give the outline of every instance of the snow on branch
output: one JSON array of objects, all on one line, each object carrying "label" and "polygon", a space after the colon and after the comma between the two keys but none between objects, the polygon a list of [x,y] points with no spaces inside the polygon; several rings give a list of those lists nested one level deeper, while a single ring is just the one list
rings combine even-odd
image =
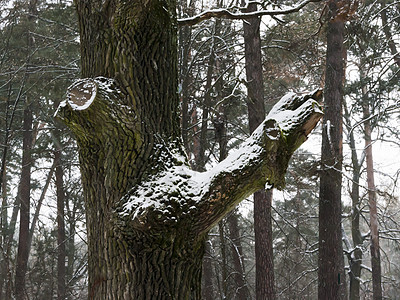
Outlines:
[{"label": "snow on branch", "polygon": [[[234,151],[224,160],[207,172],[201,173],[191,170],[180,155],[180,151],[175,151],[177,164],[149,177],[133,188],[125,195],[121,199],[119,215],[138,229],[163,227],[167,224],[176,224],[190,217],[193,221],[195,231],[200,234],[206,232],[242,200],[264,186],[266,182],[277,188],[283,188],[285,175],[289,160],[295,150],[306,140],[307,136],[316,125],[323,114],[318,102],[322,99],[322,90],[318,90],[301,96],[291,93],[283,97],[274,107],[266,119],[240,147]],[[174,153],[172,145],[169,152]]]},{"label": "snow on branch", "polygon": [[295,7],[282,10],[261,10],[253,12],[239,12],[246,10],[247,7],[240,7],[235,9],[235,11],[231,8],[225,8],[208,10],[201,13],[192,17],[184,18],[178,20],[178,24],[181,26],[191,26],[212,18],[222,18],[236,20],[240,19],[241,20],[264,16],[275,16],[289,14],[296,12],[300,10],[308,4],[314,2],[319,2],[322,0],[305,0]]}]

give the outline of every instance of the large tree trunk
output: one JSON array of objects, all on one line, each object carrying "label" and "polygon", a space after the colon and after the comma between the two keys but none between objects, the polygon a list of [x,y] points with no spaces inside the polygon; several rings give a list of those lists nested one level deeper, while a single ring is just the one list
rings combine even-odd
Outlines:
[{"label": "large tree trunk", "polygon": [[339,1],[329,1],[328,6],[328,14],[330,18],[327,26],[327,41],[325,95],[325,114],[323,121],[320,185],[319,208],[319,250],[318,273],[318,296],[319,300],[332,299],[345,299],[346,291],[341,226],[341,216],[342,210],[341,206],[342,166],[342,111],[344,72],[344,22],[337,12],[341,9]]},{"label": "large tree trunk", "polygon": [[89,293],[91,299],[103,299],[105,294],[110,299],[200,299],[201,269],[205,238],[209,230],[242,200],[263,186],[267,180],[278,188],[283,188],[286,168],[293,151],[303,143],[322,115],[317,102],[321,95],[319,91],[299,97],[292,94],[282,99],[273,111],[241,148],[208,172],[200,173],[190,170],[182,149],[177,88],[176,2],[172,1],[92,1],[76,0],[81,36],[82,72],[84,77],[93,77],[78,81],[70,87],[67,100],[60,104],[57,114],[71,128],[77,139],[87,215],[88,245]]},{"label": "large tree trunk", "polygon": [[24,110],[23,133],[23,144],[22,165],[21,178],[19,186],[20,208],[20,217],[19,234],[18,249],[16,263],[15,286],[15,298],[18,300],[26,299],[25,281],[29,254],[29,233],[30,211],[30,195],[31,173],[31,165],[32,135],[32,122],[33,122],[31,106],[28,104]]},{"label": "large tree trunk", "polygon": [[[265,191],[264,188],[254,193],[254,219],[255,241],[256,279],[256,299],[275,299],[274,269],[273,258],[272,231],[271,213],[272,195],[272,190]],[[248,107],[249,126],[250,132],[253,132],[265,118],[264,90],[261,55],[260,18],[253,18],[243,22],[245,51],[245,64],[247,81],[248,99],[247,107]],[[247,12],[257,11],[257,4],[249,4]]]}]

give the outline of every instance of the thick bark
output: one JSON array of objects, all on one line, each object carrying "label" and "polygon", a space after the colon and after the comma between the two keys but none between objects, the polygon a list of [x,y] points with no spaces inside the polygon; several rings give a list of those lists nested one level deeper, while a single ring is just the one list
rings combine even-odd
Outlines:
[{"label": "thick bark", "polygon": [[325,93],[325,115],[323,121],[321,160],[322,167],[320,177],[319,216],[319,249],[318,272],[318,298],[322,300],[329,299],[345,299],[346,293],[341,226],[341,216],[342,210],[341,206],[342,166],[342,110],[344,73],[344,63],[343,59],[344,49],[343,41],[344,33],[344,21],[338,14],[341,4],[337,1],[329,1],[328,6],[330,19],[327,26],[327,41]]},{"label": "thick bark", "polygon": [[322,115],[316,100],[320,99],[322,93],[316,92],[300,97],[289,95],[283,99],[239,151],[233,153],[214,169],[204,173],[198,173],[190,170],[183,152],[180,138],[179,99],[177,92],[176,30],[175,1],[161,2],[157,0],[132,2],[120,1],[82,1],[76,0],[81,31],[82,71],[84,77],[106,76],[78,81],[69,89],[69,99],[61,104],[57,114],[74,132],[78,145],[87,216],[89,267],[89,291],[91,299],[103,299],[105,294],[110,299],[200,299],[201,267],[206,233],[240,201],[264,185],[267,180],[279,188],[283,187],[286,168],[293,151],[303,143]]},{"label": "thick bark", "polygon": [[26,299],[25,282],[29,252],[29,232],[30,210],[30,194],[31,172],[31,165],[32,133],[32,111],[29,104],[24,110],[23,133],[23,144],[22,165],[21,178],[19,186],[20,205],[20,217],[18,249],[16,263],[15,286],[15,298],[18,300]]},{"label": "thick bark", "polygon": [[[254,194],[254,219],[255,241],[256,275],[256,299],[275,299],[274,267],[273,260],[272,229],[271,214],[272,190],[266,191],[263,188]],[[261,52],[260,23],[261,18],[253,18],[243,22],[245,50],[245,65],[247,81],[247,89],[248,93],[247,102],[250,132],[253,132],[265,118],[264,91]],[[257,4],[250,4],[245,12],[252,12],[257,11]]]}]

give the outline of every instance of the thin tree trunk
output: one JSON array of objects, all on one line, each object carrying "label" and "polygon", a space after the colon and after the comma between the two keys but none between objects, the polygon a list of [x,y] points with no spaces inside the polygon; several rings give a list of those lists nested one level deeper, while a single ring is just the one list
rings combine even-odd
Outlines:
[{"label": "thin tree trunk", "polygon": [[207,240],[205,248],[205,255],[203,261],[203,277],[204,283],[202,287],[202,299],[207,300],[215,300],[213,282],[212,283],[213,273],[213,267],[211,257],[211,250],[212,250],[209,242]]},{"label": "thin tree trunk", "polygon": [[32,220],[29,233],[29,245],[28,247],[30,251],[31,247],[31,246],[36,225],[39,218],[40,213],[42,204],[44,200],[49,186],[50,186],[51,180],[53,176],[55,167],[55,164],[53,163],[47,176],[47,178],[39,199],[36,206],[34,214]]},{"label": "thin tree trunk", "polygon": [[[26,289],[26,276],[29,254],[29,235],[30,213],[31,172],[32,158],[32,151],[34,139],[33,134],[33,120],[32,103],[26,98],[23,116],[23,138],[22,161],[21,179],[19,184],[20,220],[19,237],[16,261],[15,286],[15,300],[22,300],[27,298]],[[30,33],[35,25],[33,20],[36,13],[37,15],[37,8],[38,0],[30,0],[28,4],[28,9],[29,13],[28,18],[31,28],[26,32],[27,36],[27,50],[31,52],[34,45],[34,40]],[[28,73],[26,72],[24,76],[24,81],[28,79]],[[27,60],[27,72],[30,55],[29,53]],[[20,92],[21,94],[24,84],[21,85]],[[20,96],[16,98],[19,100]]]},{"label": "thin tree trunk", "polygon": [[199,146],[200,146],[198,160],[198,165],[196,166],[196,170],[201,171],[205,171],[205,166],[206,162],[205,153],[207,142],[208,120],[209,116],[209,112],[211,105],[211,91],[213,74],[214,70],[215,60],[215,56],[214,49],[212,48],[209,56],[209,60],[208,64],[206,81],[205,90],[204,100],[202,108],[202,116],[200,137],[200,141]]},{"label": "thin tree trunk", "polygon": [[245,267],[243,257],[243,251],[241,243],[241,239],[239,229],[238,219],[238,215],[236,211],[233,211],[229,217],[228,216],[227,221],[229,228],[229,235],[231,242],[231,249],[233,260],[235,285],[236,287],[235,299],[241,300],[250,299],[250,295],[248,287],[245,278]]},{"label": "thin tree trunk", "polygon": [[19,189],[17,195],[13,204],[13,208],[11,217],[9,225],[8,235],[6,245],[7,269],[7,273],[6,280],[7,278],[6,289],[6,299],[11,299],[12,295],[14,289],[13,288],[12,272],[9,263],[12,253],[12,249],[16,227],[17,220],[18,214],[20,210],[20,192]]},{"label": "thin tree trunk", "polygon": [[351,152],[351,157],[353,169],[352,170],[352,186],[350,195],[352,200],[351,227],[353,246],[353,251],[348,254],[348,258],[350,270],[349,275],[350,286],[349,295],[349,300],[360,300],[360,282],[362,258],[363,255],[362,250],[363,238],[360,229],[360,216],[361,212],[360,205],[360,193],[359,189],[360,183],[361,161],[359,162],[357,155],[356,146],[354,135],[354,130],[351,129],[350,115],[346,105],[344,105],[345,110],[345,114],[344,116],[348,126]]},{"label": "thin tree trunk", "polygon": [[368,120],[364,123],[365,127],[365,139],[367,170],[367,175],[368,193],[370,212],[371,247],[370,245],[371,253],[372,276],[373,284],[373,299],[375,300],[382,299],[381,270],[380,255],[379,237],[378,222],[377,213],[376,194],[374,180],[373,162],[372,153],[371,132],[371,128]]},{"label": "thin tree trunk", "polygon": [[18,300],[22,300],[26,299],[25,281],[29,252],[29,231],[30,209],[30,193],[31,171],[31,154],[33,137],[32,139],[32,126],[33,120],[31,108],[29,104],[24,110],[23,133],[23,143],[22,166],[21,179],[19,187],[20,205],[20,216],[19,239],[16,263],[15,286],[15,298]]},{"label": "thin tree trunk", "polygon": [[218,224],[219,235],[220,247],[221,257],[220,261],[221,267],[221,290],[220,292],[222,296],[222,299],[227,299],[228,289],[228,275],[227,264],[226,245],[225,240],[224,225],[222,220]]},{"label": "thin tree trunk", "polygon": [[[2,180],[0,187],[3,196],[2,203],[2,209],[3,227],[7,221],[3,221],[8,219],[7,212],[8,202],[6,198],[7,194],[6,185],[6,161],[9,148],[9,142],[10,134],[18,104],[22,98],[22,92],[24,88],[27,77],[27,68],[26,66],[23,79],[9,117],[8,114],[8,108],[10,97],[11,97],[12,87],[11,83],[9,83],[6,107],[5,134],[4,143],[4,147],[2,155],[2,159],[0,180]],[[11,298],[12,290],[12,285],[10,266],[11,244],[13,240],[15,230],[15,226],[19,209],[19,200],[18,198],[19,192],[18,190],[17,197],[10,222],[7,226],[7,231],[4,227],[3,236],[3,248],[4,262],[3,269],[5,273],[1,276],[2,280],[6,281],[6,299]],[[26,64],[29,60],[28,57]]]},{"label": "thin tree trunk", "polygon": [[75,227],[76,225],[76,205],[72,203],[72,210],[69,210],[69,206],[68,195],[66,198],[66,205],[68,217],[66,221],[68,220],[67,226],[68,230],[67,245],[67,260],[66,277],[66,281],[69,285],[73,286],[75,281],[74,280],[73,276],[74,272],[75,260],[75,239],[74,239],[76,231]]},{"label": "thin tree trunk", "polygon": [[[214,70],[215,60],[214,50],[212,47],[209,57],[207,69],[207,73],[204,99],[202,107],[202,115],[200,133],[199,137],[195,137],[196,140],[192,143],[194,144],[193,151],[195,159],[194,169],[198,171],[205,171],[205,167],[206,161],[205,153],[207,146],[207,137],[209,112],[211,105],[211,91],[213,74]],[[206,300],[213,300],[214,298],[213,276],[212,261],[208,258],[203,259],[203,272],[204,280],[203,295]],[[205,248],[210,250],[208,242]],[[187,122],[184,118],[182,122]]]},{"label": "thin tree trunk", "polygon": [[380,13],[382,22],[382,26],[386,39],[387,39],[388,47],[389,48],[394,60],[398,67],[400,67],[400,55],[397,50],[397,48],[390,30],[390,24],[388,24],[387,15],[386,10],[385,3],[381,3],[381,8]]},{"label": "thin tree trunk", "polygon": [[5,124],[2,159],[1,163],[0,172],[0,178],[1,182],[0,187],[2,197],[1,216],[1,243],[0,243],[2,251],[1,255],[0,270],[0,299],[3,295],[3,286],[6,281],[7,271],[9,263],[9,259],[6,252],[7,247],[8,225],[8,215],[7,210],[8,206],[7,191],[7,183],[6,164],[7,156],[9,145],[9,127],[8,122],[9,106],[11,90],[11,84],[9,84],[8,91],[7,99],[5,105]]},{"label": "thin tree trunk", "polygon": [[65,281],[66,277],[66,266],[65,268],[66,249],[65,245],[66,239],[65,233],[64,204],[65,198],[63,176],[63,172],[61,156],[61,149],[57,144],[54,152],[55,158],[54,157],[55,167],[55,179],[57,199],[57,265],[57,300],[64,300],[66,297],[66,285]]},{"label": "thin tree trunk", "polygon": [[[370,119],[369,103],[366,88],[363,86],[363,107],[364,129],[365,149],[366,155],[368,196],[370,213],[370,222],[371,244],[370,248],[371,254],[372,279],[373,287],[373,299],[378,300],[382,299],[381,267],[380,256],[378,221],[377,211],[376,194],[374,179],[373,157],[372,152],[372,139],[371,137],[372,131]],[[362,69],[360,75],[363,76]]]},{"label": "thin tree trunk", "polygon": [[[179,35],[181,52],[180,69],[181,92],[182,114],[182,133],[183,143],[187,153],[189,153],[190,145],[188,134],[189,127],[190,123],[189,100],[188,93],[188,89],[191,77],[189,75],[189,61],[191,54],[191,41],[192,27],[188,26],[179,28]],[[189,10],[191,10],[192,3],[188,4],[186,0],[184,1],[180,1],[180,7],[182,10],[181,17],[188,14]]]},{"label": "thin tree trunk", "polygon": [[[256,273],[256,299],[260,300],[276,298],[275,292],[274,277],[272,238],[271,208],[272,198],[272,190],[259,190],[254,195],[254,219],[255,241]],[[264,92],[262,70],[260,27],[260,18],[253,18],[243,22],[244,32],[245,54],[245,63],[247,82],[248,98],[247,102],[250,133],[255,130],[265,117]],[[257,11],[257,4],[249,4],[247,12]]]},{"label": "thin tree trunk", "polygon": [[[221,271],[222,291],[223,299],[227,299],[231,295],[228,290],[228,261],[226,240],[225,233],[225,225],[226,217],[218,223],[220,241],[221,257],[221,263],[222,273]],[[217,115],[213,121],[214,128],[215,132],[215,138],[219,146],[219,161],[221,162],[228,156],[227,146],[226,123],[226,119],[224,105],[222,105],[220,110]],[[216,90],[222,95],[222,82],[218,81],[216,85]],[[220,61],[216,61],[216,68],[219,72],[220,66]],[[219,20],[215,27],[219,28]],[[220,30],[216,29],[217,33]]]},{"label": "thin tree trunk", "polygon": [[327,27],[327,41],[325,95],[325,111],[323,123],[321,159],[322,168],[320,178],[319,213],[319,248],[318,271],[318,299],[322,300],[331,299],[346,299],[346,292],[341,225],[341,217],[342,209],[341,205],[342,167],[342,110],[344,73],[344,46],[343,42],[344,34],[344,24],[343,19],[337,18],[336,14],[340,7],[339,1],[331,1],[328,5],[328,14],[330,18]]},{"label": "thin tree trunk", "polygon": [[[6,238],[4,242],[5,252],[5,271],[6,289],[5,293],[6,295],[5,299],[11,299],[13,291],[12,273],[10,266],[10,262],[12,251],[12,247],[18,215],[20,208],[20,189],[17,190],[17,196],[14,201],[12,213],[11,217],[6,234]],[[18,105],[22,99],[23,90],[24,90],[26,82],[28,78],[28,69],[29,55],[26,61],[26,66],[23,79],[19,88],[19,90],[12,108],[10,118],[6,128],[6,139],[8,143],[9,136],[14,120],[15,114],[17,110]],[[3,152],[3,163],[7,155],[7,154]],[[9,151],[8,150],[8,146],[5,142],[5,152]],[[11,94],[11,84],[9,87],[9,98]],[[5,168],[2,175],[5,176]],[[4,183],[0,184],[3,188]],[[5,193],[5,188],[2,192]],[[2,168],[3,171],[3,165]]]}]

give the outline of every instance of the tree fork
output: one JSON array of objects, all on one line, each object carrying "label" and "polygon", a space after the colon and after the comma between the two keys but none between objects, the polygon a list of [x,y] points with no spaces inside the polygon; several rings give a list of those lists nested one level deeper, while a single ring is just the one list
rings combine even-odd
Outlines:
[{"label": "tree fork", "polygon": [[179,100],[177,91],[176,32],[175,2],[154,0],[133,3],[125,1],[76,1],[81,33],[83,76],[88,78],[79,80],[70,87],[67,100],[60,105],[56,115],[67,124],[77,138],[87,218],[89,266],[89,291],[91,299],[103,299],[106,294],[109,299],[200,299],[201,267],[205,237],[209,230],[242,200],[268,182],[279,188],[284,187],[284,175],[291,155],[305,140],[322,116],[319,104],[323,92],[317,91],[300,96],[292,94],[283,97],[260,126],[238,151],[234,152],[210,171],[203,173],[191,171],[182,146],[179,117]]}]

